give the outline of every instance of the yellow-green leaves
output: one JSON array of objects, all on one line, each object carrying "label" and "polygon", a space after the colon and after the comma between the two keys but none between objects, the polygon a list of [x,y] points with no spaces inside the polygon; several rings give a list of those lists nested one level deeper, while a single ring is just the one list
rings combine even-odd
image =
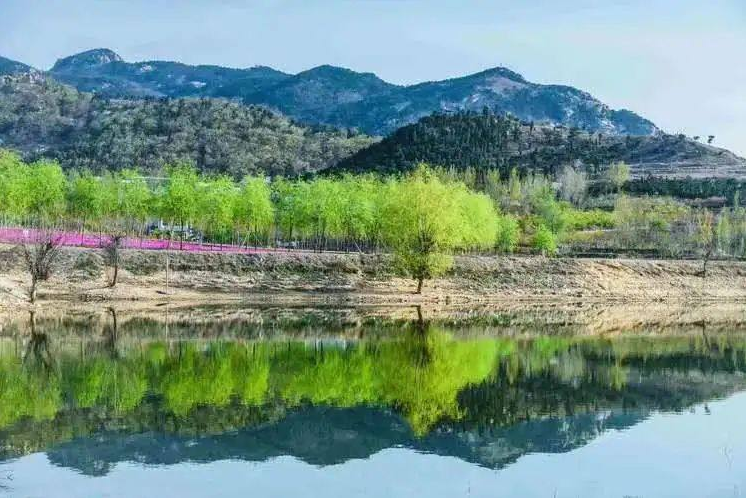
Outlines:
[{"label": "yellow-green leaves", "polygon": [[397,182],[392,182],[382,205],[382,232],[384,241],[392,248],[401,266],[407,273],[418,281],[418,293],[424,280],[440,275],[449,269],[452,263],[451,253],[456,249],[488,248],[494,244],[497,230],[497,214],[491,201],[487,196],[471,192],[462,183],[445,183],[425,167],[421,166],[409,176]]},{"label": "yellow-green leaves", "polygon": [[197,191],[199,178],[196,171],[192,166],[186,165],[178,165],[168,169],[168,181],[164,191],[161,197],[161,207],[164,218],[172,222],[176,222],[182,225],[194,221],[197,213],[198,192]]},{"label": "yellow-green leaves", "polygon": [[64,214],[65,206],[66,179],[59,164],[53,161],[43,160],[30,164],[23,163],[16,155],[4,151],[0,155],[0,211],[9,217],[20,218],[31,217],[38,221],[55,221]]},{"label": "yellow-green leaves", "polygon": [[275,210],[271,198],[271,188],[265,179],[260,177],[246,177],[235,200],[234,213],[234,222],[237,228],[245,230],[248,234],[266,236],[274,225]]}]

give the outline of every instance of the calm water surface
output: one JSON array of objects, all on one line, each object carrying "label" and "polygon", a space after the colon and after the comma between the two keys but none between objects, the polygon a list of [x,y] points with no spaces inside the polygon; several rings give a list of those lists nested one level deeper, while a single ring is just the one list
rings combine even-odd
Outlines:
[{"label": "calm water surface", "polygon": [[118,318],[114,312],[102,319],[32,319],[4,329],[0,341],[0,495],[19,497],[268,496],[381,497],[736,497],[746,495],[746,331],[691,327],[671,332],[637,330],[606,337],[581,335],[544,326],[532,331],[510,332],[501,319],[462,323],[373,320],[341,324],[310,319],[177,323]]}]

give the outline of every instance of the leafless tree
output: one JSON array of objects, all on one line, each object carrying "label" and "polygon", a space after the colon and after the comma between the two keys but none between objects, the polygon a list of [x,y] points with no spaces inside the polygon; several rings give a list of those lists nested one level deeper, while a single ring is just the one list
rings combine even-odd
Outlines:
[{"label": "leafless tree", "polygon": [[125,237],[124,233],[116,233],[111,236],[104,248],[105,259],[105,263],[113,270],[109,281],[109,287],[113,287],[117,284],[120,262],[120,251]]},{"label": "leafless tree", "polygon": [[28,295],[30,303],[35,303],[37,294],[37,290],[40,283],[48,280],[51,276],[59,256],[59,243],[52,231],[41,231],[36,236],[34,241],[24,243],[21,245],[24,257],[26,268],[30,275],[31,279]]},{"label": "leafless tree", "polygon": [[586,174],[578,168],[574,168],[568,165],[563,168],[557,178],[559,185],[559,192],[561,197],[577,206],[581,204],[585,199],[588,187],[588,183]]}]

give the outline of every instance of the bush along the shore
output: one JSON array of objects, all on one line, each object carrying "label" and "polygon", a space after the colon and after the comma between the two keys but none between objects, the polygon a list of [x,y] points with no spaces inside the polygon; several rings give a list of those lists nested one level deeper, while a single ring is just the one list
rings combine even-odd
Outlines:
[{"label": "bush along the shore", "polygon": [[[709,258],[742,257],[746,251],[746,210],[736,204],[708,217],[704,208],[695,208],[665,197],[629,197],[613,189],[601,198],[588,199],[588,181],[580,171],[567,167],[555,178],[513,170],[504,178],[496,171],[454,170],[422,165],[411,173],[399,176],[351,175],[300,180],[246,176],[239,183],[227,176],[202,176],[189,164],[166,166],[162,177],[144,177],[134,168],[98,176],[86,171],[64,172],[56,162],[43,161],[27,164],[12,152],[0,150],[0,223],[6,227],[35,227],[73,232],[84,238],[98,235],[102,247],[126,236],[140,240],[167,239],[169,248],[192,248],[207,243],[243,248],[251,246],[330,251],[393,252],[400,270],[415,279],[420,290],[424,281],[449,269],[453,253],[511,253],[518,250],[547,255],[610,255],[623,254]],[[608,171],[619,186],[626,168],[620,164]]]}]

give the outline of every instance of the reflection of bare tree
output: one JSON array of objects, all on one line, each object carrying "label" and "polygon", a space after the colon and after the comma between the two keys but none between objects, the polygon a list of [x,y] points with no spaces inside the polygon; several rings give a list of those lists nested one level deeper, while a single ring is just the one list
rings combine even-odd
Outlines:
[{"label": "reflection of bare tree", "polygon": [[429,328],[429,324],[424,318],[421,305],[416,305],[417,317],[417,321],[413,323],[414,329],[414,333],[411,338],[410,347],[413,360],[416,364],[422,366],[430,362],[430,351],[427,343],[427,339]]},{"label": "reflection of bare tree", "polygon": [[112,319],[111,324],[105,327],[104,326],[105,342],[106,348],[112,358],[115,359],[119,356],[117,348],[118,338],[118,326],[117,313],[115,309],[110,307],[108,311]]},{"label": "reflection of bare tree", "polygon": [[705,346],[707,350],[708,351],[712,351],[712,348],[710,340],[707,334],[706,323],[707,322],[703,319],[700,323],[703,338]]},{"label": "reflection of bare tree", "polygon": [[416,305],[417,317],[418,317],[417,324],[418,328],[422,331],[424,332],[425,328],[425,323],[422,311],[422,306],[420,305]]},{"label": "reflection of bare tree", "polygon": [[51,354],[49,350],[49,339],[46,334],[37,332],[36,328],[35,311],[29,311],[29,322],[31,335],[26,346],[26,350],[23,357],[24,364],[33,361],[43,366],[46,371],[50,371],[53,363]]}]

